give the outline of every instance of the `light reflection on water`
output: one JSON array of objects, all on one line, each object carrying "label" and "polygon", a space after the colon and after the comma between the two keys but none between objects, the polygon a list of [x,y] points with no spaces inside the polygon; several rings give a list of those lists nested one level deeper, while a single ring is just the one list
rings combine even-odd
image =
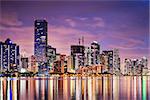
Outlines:
[{"label": "light reflection on water", "polygon": [[111,77],[60,77],[40,78],[0,78],[0,100],[150,100],[150,76],[131,76],[121,77],[113,76]]}]

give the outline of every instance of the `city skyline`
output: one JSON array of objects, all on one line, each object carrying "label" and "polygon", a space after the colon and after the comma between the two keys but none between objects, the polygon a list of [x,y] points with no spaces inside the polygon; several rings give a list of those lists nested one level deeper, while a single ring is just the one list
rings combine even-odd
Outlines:
[{"label": "city skyline", "polygon": [[[3,41],[9,38],[13,41],[20,45],[21,53],[25,51],[28,57],[29,56],[33,55],[34,45],[34,20],[39,19],[46,19],[48,22],[48,44],[56,48],[58,53],[64,53],[70,55],[70,46],[74,44],[78,44],[78,38],[84,36],[85,40],[85,45],[89,45],[92,41],[97,40],[101,47],[101,52],[108,49],[110,50],[114,48],[118,48],[120,52],[121,59],[124,60],[124,58],[135,58],[144,56],[149,57],[149,25],[148,21],[149,19],[148,6],[148,2],[89,2],[83,3],[85,2],[45,2],[47,1],[42,2],[38,1],[39,2],[15,2],[1,1],[0,34],[0,40]],[[23,12],[27,11],[27,13]]]}]

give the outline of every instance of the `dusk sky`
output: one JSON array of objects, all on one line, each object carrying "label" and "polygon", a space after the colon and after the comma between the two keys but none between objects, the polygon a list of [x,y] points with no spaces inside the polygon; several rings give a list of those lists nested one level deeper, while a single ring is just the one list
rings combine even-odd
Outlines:
[{"label": "dusk sky", "polygon": [[84,36],[85,40],[85,45],[90,46],[90,43],[95,40],[99,42],[101,50],[110,50],[114,48],[118,48],[120,52],[120,55],[122,59],[130,57],[132,58],[136,58],[144,56],[150,57],[148,52],[150,51],[149,46],[149,1],[129,2],[110,1],[104,2],[93,1],[83,2],[63,2],[33,1],[25,1],[19,2],[11,1],[13,2],[7,1],[1,1],[0,8],[0,41],[4,41],[9,38],[20,46],[21,53],[26,51],[27,56],[33,55],[34,45],[34,20],[39,19],[46,19],[48,22],[48,44],[56,48],[58,53],[64,53],[68,55],[70,54],[70,45],[74,44],[78,44],[78,38]]}]

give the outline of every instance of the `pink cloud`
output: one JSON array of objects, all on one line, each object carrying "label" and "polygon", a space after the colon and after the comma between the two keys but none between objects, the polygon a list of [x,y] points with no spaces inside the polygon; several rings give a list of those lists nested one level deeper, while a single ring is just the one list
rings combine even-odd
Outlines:
[{"label": "pink cloud", "polygon": [[118,41],[120,40],[121,41],[116,44],[118,45],[111,45],[113,44],[109,45],[110,48],[118,46],[117,47],[117,48],[126,49],[134,48],[135,46],[144,45],[144,41],[133,38],[128,36],[129,35],[123,34],[117,34],[117,33],[114,35],[108,35],[108,37]]},{"label": "pink cloud", "polygon": [[82,21],[88,20],[88,18],[86,17],[78,17],[76,18]]},{"label": "pink cloud", "polygon": [[97,28],[106,26],[105,25],[105,23],[103,18],[99,17],[94,17],[90,19],[89,19],[87,23],[87,26],[90,27]]},{"label": "pink cloud", "polygon": [[65,19],[65,20],[71,27],[75,27],[76,26],[76,22],[71,19]]},{"label": "pink cloud", "polygon": [[70,17],[72,18],[68,17],[59,18],[62,19],[60,20],[65,22],[72,27],[80,27],[95,28],[104,27],[105,25],[104,19],[100,17],[94,17],[90,18],[84,17]]},{"label": "pink cloud", "polygon": [[18,18],[16,13],[14,12],[10,13],[12,14],[8,13],[10,14],[6,13],[3,13],[0,17],[0,24],[10,26],[21,26],[23,24]]}]

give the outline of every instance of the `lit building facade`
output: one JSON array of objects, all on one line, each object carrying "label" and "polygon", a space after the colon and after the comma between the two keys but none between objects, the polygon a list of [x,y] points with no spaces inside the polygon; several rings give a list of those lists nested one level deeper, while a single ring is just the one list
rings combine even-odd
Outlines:
[{"label": "lit building facade", "polygon": [[38,71],[38,64],[36,60],[36,58],[33,54],[31,57],[31,71],[36,72]]},{"label": "lit building facade", "polygon": [[48,45],[47,48],[47,65],[49,68],[49,70],[52,70],[53,64],[56,59],[56,48],[54,48]]},{"label": "lit building facade", "polygon": [[145,57],[143,57],[141,58],[139,63],[143,65],[144,69],[148,69],[148,59]]},{"label": "lit building facade", "polygon": [[102,51],[103,56],[104,55],[106,66],[108,66],[108,69],[111,73],[113,70],[113,50],[108,50],[110,51]]},{"label": "lit building facade", "polygon": [[54,72],[59,72],[63,73],[67,72],[67,59],[66,55],[62,54],[56,54],[56,60],[54,62],[54,66],[53,64],[54,68],[53,66]]},{"label": "lit building facade", "polygon": [[87,66],[91,65],[91,51],[90,47],[85,47],[84,53],[85,57],[84,61],[84,65]]},{"label": "lit building facade", "polygon": [[72,59],[72,55],[71,57],[70,55],[66,57],[67,59],[67,72],[73,72],[73,70]]},{"label": "lit building facade", "polygon": [[113,72],[120,72],[120,63],[119,50],[118,49],[114,49],[113,52]]},{"label": "lit building facade", "polygon": [[28,65],[29,61],[27,57],[21,57],[21,68],[28,69]]},{"label": "lit building facade", "polygon": [[99,60],[100,50],[100,44],[99,46],[98,42],[94,41],[91,43],[91,65],[96,65],[100,64],[100,58]]},{"label": "lit building facade", "polygon": [[4,42],[0,42],[0,70],[3,71],[18,71],[19,67],[19,55],[20,57],[19,50],[19,46],[11,41],[12,40],[8,39]]},{"label": "lit building facade", "polygon": [[35,28],[34,32],[35,30],[34,37],[34,54],[36,58],[37,63],[38,61],[39,72],[40,72],[47,67],[47,63],[46,65],[47,61],[47,56],[46,58],[47,52],[47,21],[45,20],[35,20],[34,26],[35,24]]},{"label": "lit building facade", "polygon": [[146,72],[147,72],[148,66],[147,68],[148,61],[146,57],[142,57],[141,59],[132,59],[126,58],[124,62],[125,66],[124,64],[125,70],[124,72],[126,72],[124,73],[130,75],[143,74]]},{"label": "lit building facade", "polygon": [[80,45],[71,45],[71,51],[72,61],[73,69],[76,70],[81,66],[84,66],[84,46]]},{"label": "lit building facade", "polygon": [[125,63],[124,67],[125,65],[125,74],[129,74],[130,75],[135,74],[136,69],[138,65],[138,59],[132,59],[126,58],[124,62]]},{"label": "lit building facade", "polygon": [[107,67],[102,67],[102,72],[107,72],[109,67],[108,66],[108,56],[103,53],[101,54],[100,55],[100,64],[105,65]]}]

